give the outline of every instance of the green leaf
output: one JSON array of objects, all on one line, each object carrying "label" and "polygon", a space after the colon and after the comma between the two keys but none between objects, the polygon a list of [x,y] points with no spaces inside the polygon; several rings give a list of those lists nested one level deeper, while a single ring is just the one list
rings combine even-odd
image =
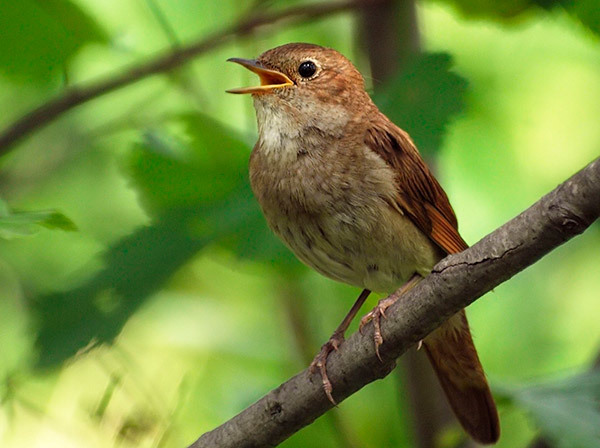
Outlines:
[{"label": "green leaf", "polygon": [[64,215],[54,210],[36,211],[23,211],[19,212],[11,211],[8,206],[4,201],[0,200],[0,238],[9,239],[32,235],[40,231],[42,227],[53,229],[59,229],[67,231],[73,231],[77,229],[74,223]]},{"label": "green leaf", "polygon": [[150,226],[139,229],[110,247],[104,257],[106,267],[83,285],[68,291],[38,298],[35,308],[39,327],[37,341],[39,352],[38,366],[53,366],[67,359],[94,341],[98,343],[110,342],[116,337],[127,320],[153,292],[162,286],[172,274],[199,251],[209,241],[192,237],[186,230],[192,211],[181,211],[160,217]]},{"label": "green leaf", "polygon": [[600,446],[600,372],[594,371],[587,373],[574,375],[568,378],[549,382],[521,386],[515,385],[496,388],[501,394],[529,412],[539,427],[544,437],[555,442],[557,447],[572,448],[586,448]]},{"label": "green leaf", "polygon": [[504,21],[508,19],[512,19],[537,6],[541,6],[549,8],[557,4],[563,3],[563,0],[507,0],[503,1],[489,0],[443,0],[444,2],[452,5],[458,9],[461,13],[468,17],[477,18],[484,18],[497,21]]},{"label": "green leaf", "polygon": [[129,162],[129,171],[135,186],[140,192],[143,205],[150,214],[157,214],[169,209],[214,203],[228,196],[236,187],[247,181],[247,161],[249,153],[248,146],[222,126],[209,118],[196,115],[183,115],[176,118],[177,125],[183,126],[184,132],[189,138],[189,142],[185,143],[154,133],[147,133],[144,142],[136,147]]},{"label": "green leaf", "polygon": [[505,1],[485,0],[442,0],[458,9],[464,16],[476,19],[485,19],[507,23],[514,22],[519,19],[530,17],[526,15],[537,9],[542,9],[551,10],[557,7],[561,7],[576,18],[584,25],[596,34],[600,34],[600,11],[597,0],[509,0]]},{"label": "green leaf", "polygon": [[118,334],[129,317],[179,269],[207,245],[221,244],[241,256],[264,261],[285,267],[299,265],[288,250],[270,232],[250,189],[247,172],[247,160],[250,148],[234,137],[233,132],[206,118],[195,116],[182,116],[190,143],[171,141],[149,133],[144,143],[136,146],[128,167],[144,204],[153,216],[153,224],[139,229],[111,246],[105,255],[105,268],[83,285],[72,290],[39,298],[37,308],[39,327],[37,343],[40,350],[39,366],[52,366],[64,361],[94,341],[98,343],[110,343]]},{"label": "green leaf", "polygon": [[467,87],[466,79],[451,71],[451,57],[445,53],[424,53],[407,62],[406,68],[374,95],[374,101],[389,118],[408,132],[414,140],[421,153],[426,156],[433,156],[439,149],[447,127],[452,118],[464,109],[464,97]]},{"label": "green leaf", "polygon": [[107,36],[97,23],[77,5],[68,0],[0,0],[0,28],[2,37],[0,41],[0,72],[11,78],[21,81],[48,82],[64,68],[66,63],[84,44],[92,42],[107,42]]},{"label": "green leaf", "polygon": [[569,1],[565,1],[565,9],[579,19],[583,25],[587,27],[596,34],[600,34],[600,9],[597,0],[579,0],[575,1],[571,0]]},{"label": "green leaf", "polygon": [[148,133],[144,142],[136,147],[129,164],[129,170],[147,211],[154,215],[161,215],[183,207],[195,211],[191,225],[198,235],[211,235],[211,240],[225,246],[241,257],[287,265],[296,265],[291,254],[268,228],[250,188],[248,177],[248,161],[250,148],[230,130],[211,119],[194,114],[178,116],[175,121],[182,126],[188,139],[187,143]]}]

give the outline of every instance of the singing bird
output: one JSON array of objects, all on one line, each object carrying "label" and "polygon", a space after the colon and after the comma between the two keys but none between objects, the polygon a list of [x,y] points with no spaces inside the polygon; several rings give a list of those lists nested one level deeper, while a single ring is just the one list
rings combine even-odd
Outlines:
[{"label": "singing bird", "polygon": [[[329,278],[364,289],[355,304],[312,363],[310,368],[320,370],[326,395],[332,400],[332,386],[327,377],[326,362],[328,354],[342,343],[347,327],[370,292],[398,292],[383,300],[361,320],[361,326],[373,320],[376,350],[383,342],[379,322],[386,309],[402,294],[430,272],[434,265],[448,254],[460,252],[468,247],[458,231],[456,217],[446,194],[421,157],[409,135],[389,120],[374,104],[365,90],[363,77],[348,59],[335,50],[307,43],[292,43],[268,50],[254,60],[234,58],[230,59],[257,74],[261,80],[258,86],[233,89],[227,92],[252,95],[258,123],[258,140],[251,154],[249,166],[251,186],[269,226],[302,262]],[[473,342],[463,309],[425,338],[423,345],[452,408],[467,433],[479,443],[492,444],[498,440],[500,432],[497,410]]]}]

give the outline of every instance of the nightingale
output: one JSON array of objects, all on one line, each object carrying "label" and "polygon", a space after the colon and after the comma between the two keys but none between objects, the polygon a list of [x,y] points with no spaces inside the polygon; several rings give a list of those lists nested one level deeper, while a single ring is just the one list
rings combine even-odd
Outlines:
[{"label": "nightingale", "polygon": [[[430,272],[434,265],[448,254],[460,252],[468,247],[458,231],[456,217],[446,194],[423,160],[408,134],[390,121],[374,104],[365,90],[363,77],[348,59],[335,50],[307,43],[291,43],[268,50],[254,60],[230,58],[259,76],[261,85],[227,90],[231,93],[252,94],[258,125],[258,140],[250,156],[249,169],[251,186],[270,228],[306,264],[327,277],[364,289],[355,304],[312,363],[311,371],[320,370],[325,392],[333,403],[332,386],[327,377],[326,362],[328,354],[342,343],[346,329],[371,291],[394,293],[382,301],[361,320],[360,328],[373,320],[375,345],[378,356],[381,343],[380,318],[396,299]],[[500,432],[497,410],[473,342],[463,309],[425,338],[422,343],[452,408],[463,428],[477,442],[490,445],[498,440]]]}]

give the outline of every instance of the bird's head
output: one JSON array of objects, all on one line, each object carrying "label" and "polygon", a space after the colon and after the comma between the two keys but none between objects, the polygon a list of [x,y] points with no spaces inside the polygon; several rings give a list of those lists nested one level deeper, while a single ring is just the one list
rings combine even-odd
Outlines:
[{"label": "bird's head", "polygon": [[370,99],[365,91],[363,77],[348,59],[335,50],[311,44],[301,43],[291,43],[268,50],[254,60],[233,58],[228,60],[237,63],[259,75],[261,85],[228,90],[229,93],[244,94],[252,94],[260,128],[267,126],[269,121],[278,122],[273,116],[284,117],[296,122],[301,126],[309,126],[325,131],[345,126],[367,106],[371,104]]}]

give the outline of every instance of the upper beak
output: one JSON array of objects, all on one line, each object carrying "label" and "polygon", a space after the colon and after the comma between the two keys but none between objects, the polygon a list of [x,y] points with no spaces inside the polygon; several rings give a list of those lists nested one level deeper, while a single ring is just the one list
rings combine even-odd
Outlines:
[{"label": "upper beak", "polygon": [[274,89],[293,85],[294,83],[284,74],[278,71],[269,69],[265,67],[255,60],[236,58],[231,58],[226,61],[238,63],[256,74],[260,77],[260,86],[239,88],[227,90],[228,93],[240,94],[251,93],[264,93]]}]

